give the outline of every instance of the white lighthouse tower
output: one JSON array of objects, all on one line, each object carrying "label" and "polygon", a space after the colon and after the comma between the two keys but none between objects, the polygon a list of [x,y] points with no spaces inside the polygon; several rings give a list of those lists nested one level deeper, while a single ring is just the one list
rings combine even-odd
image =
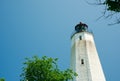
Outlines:
[{"label": "white lighthouse tower", "polygon": [[71,47],[71,69],[77,73],[79,75],[75,77],[74,76],[73,81],[106,81],[105,78],[101,65],[98,55],[95,44],[94,40],[93,35],[92,33],[88,31],[88,27],[87,25],[80,22],[80,24],[76,25],[75,28],[75,32],[72,36],[71,38],[72,42]]}]

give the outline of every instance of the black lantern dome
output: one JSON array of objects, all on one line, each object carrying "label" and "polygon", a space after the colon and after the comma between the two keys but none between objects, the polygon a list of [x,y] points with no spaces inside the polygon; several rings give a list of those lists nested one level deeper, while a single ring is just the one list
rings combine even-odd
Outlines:
[{"label": "black lantern dome", "polygon": [[88,26],[85,24],[81,22],[75,26],[75,31],[78,32],[83,32],[88,30]]}]

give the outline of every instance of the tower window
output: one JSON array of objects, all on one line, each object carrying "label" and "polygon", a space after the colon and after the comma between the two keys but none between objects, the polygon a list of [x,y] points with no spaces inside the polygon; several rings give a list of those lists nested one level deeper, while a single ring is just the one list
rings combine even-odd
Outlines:
[{"label": "tower window", "polygon": [[81,64],[84,64],[84,60],[82,58],[81,60]]},{"label": "tower window", "polygon": [[79,36],[79,39],[82,40],[82,36]]}]

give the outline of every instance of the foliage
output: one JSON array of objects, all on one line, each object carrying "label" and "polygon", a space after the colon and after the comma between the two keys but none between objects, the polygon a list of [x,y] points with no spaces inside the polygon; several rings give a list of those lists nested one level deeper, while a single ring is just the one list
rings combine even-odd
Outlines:
[{"label": "foliage", "polygon": [[118,12],[120,12],[120,0],[106,0],[105,3],[106,7],[107,5],[107,10]]},{"label": "foliage", "polygon": [[110,24],[110,25],[119,24],[120,22],[120,16],[119,18],[120,12],[120,0],[106,0],[103,2],[100,0],[99,0],[99,4],[105,5],[105,10],[103,14],[104,17],[107,18],[111,18],[115,19],[115,22]]},{"label": "foliage", "polygon": [[107,14],[106,18],[115,18],[115,22],[109,25],[119,24],[120,22],[120,15],[119,17],[120,13],[120,0],[105,0],[103,4],[103,6],[104,4],[106,8],[105,9],[104,16],[107,12],[105,11],[109,11],[108,16]]},{"label": "foliage", "polygon": [[[107,18],[111,19],[115,22],[111,23],[108,25],[120,24],[120,0],[94,0],[97,2],[93,3],[87,2],[88,4],[97,5],[104,5],[105,7],[104,12],[103,10],[103,15],[98,18],[99,19],[103,17],[106,18]],[[115,20],[116,21],[114,21],[114,20]]]},{"label": "foliage", "polygon": [[0,77],[0,81],[5,81],[5,79],[1,78]]},{"label": "foliage", "polygon": [[58,59],[57,58],[53,59],[55,58],[49,58],[45,56],[41,58],[40,58],[36,56],[35,55],[32,59],[28,58],[27,57],[25,64],[24,62],[23,73],[21,75],[21,79],[22,77],[21,81],[28,81],[26,80],[31,81],[67,81],[74,78],[73,77],[73,76],[77,76],[77,74],[72,71],[73,70],[68,69],[64,71],[60,71],[60,69],[58,69],[57,63],[56,63]]}]

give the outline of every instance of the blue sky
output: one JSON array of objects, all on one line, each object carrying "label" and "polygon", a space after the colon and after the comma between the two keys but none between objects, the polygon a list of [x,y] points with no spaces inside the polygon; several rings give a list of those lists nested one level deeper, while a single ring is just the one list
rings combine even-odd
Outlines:
[{"label": "blue sky", "polygon": [[[31,56],[37,55],[41,57],[45,55],[49,57],[59,58],[58,64],[62,70],[63,69],[69,68],[70,60],[70,50],[71,42],[70,37],[72,33],[74,30],[74,26],[80,22],[81,21],[87,24],[92,31],[94,32],[94,36],[96,45],[103,68],[106,78],[107,81],[120,81],[120,76],[119,78],[120,69],[119,71],[120,65],[120,36],[119,38],[120,33],[120,29],[119,25],[108,26],[108,24],[112,22],[112,20],[103,18],[98,21],[96,21],[97,18],[101,16],[104,8],[103,6],[91,5],[87,4],[84,0],[1,0],[0,3],[0,77],[4,77],[7,81],[19,81],[20,79],[19,75],[21,74],[23,64],[21,64],[25,61],[24,58],[29,57],[33,57]],[[89,0],[89,2],[93,2],[95,0]]]}]

